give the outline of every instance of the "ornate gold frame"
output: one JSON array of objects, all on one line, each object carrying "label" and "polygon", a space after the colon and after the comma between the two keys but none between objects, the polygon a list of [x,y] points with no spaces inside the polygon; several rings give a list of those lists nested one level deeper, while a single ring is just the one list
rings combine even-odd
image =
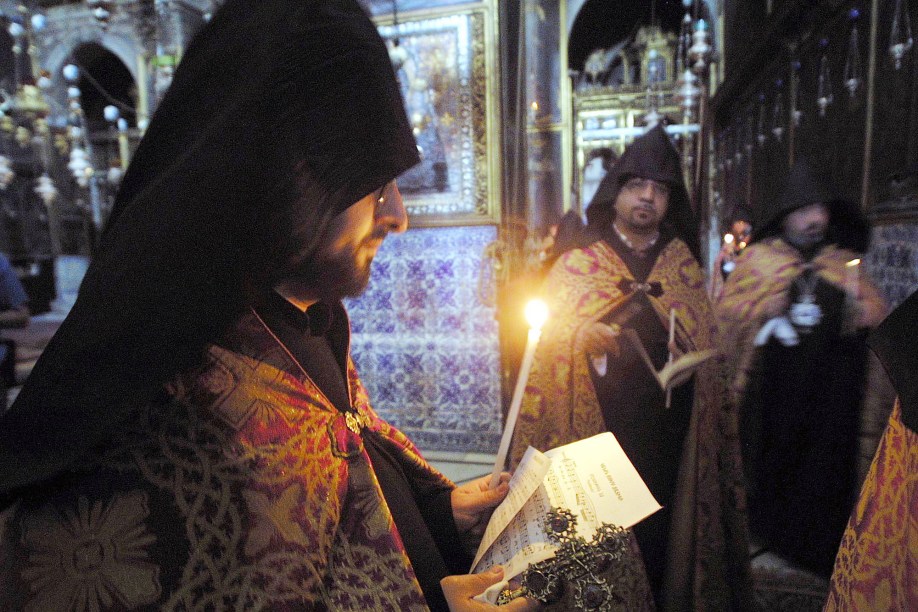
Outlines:
[{"label": "ornate gold frame", "polygon": [[440,10],[424,14],[414,13],[401,15],[397,27],[390,21],[380,24],[379,29],[391,50],[397,37],[409,58],[399,73],[409,118],[415,126],[419,144],[427,145],[421,165],[402,176],[400,186],[411,226],[419,227],[491,224],[499,222],[500,171],[498,166],[499,134],[497,130],[497,67],[494,11],[490,2],[480,7],[458,11]]}]

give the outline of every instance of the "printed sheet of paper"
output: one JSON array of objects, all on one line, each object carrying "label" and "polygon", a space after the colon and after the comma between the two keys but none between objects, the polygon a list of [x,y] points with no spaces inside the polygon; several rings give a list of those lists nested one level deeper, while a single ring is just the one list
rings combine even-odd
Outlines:
[{"label": "printed sheet of paper", "polygon": [[[628,528],[661,508],[612,434],[608,432],[557,448],[542,454],[530,447],[510,482],[510,493],[492,517],[473,565],[472,572],[482,571],[496,564],[504,565],[506,579],[516,576],[532,564],[552,557],[556,547],[544,532],[543,521],[549,510],[556,508],[566,508],[577,515],[577,534],[590,541],[596,528],[604,522]],[[493,602],[502,586],[497,584],[485,593],[483,599]]]},{"label": "printed sheet of paper", "polygon": [[[536,545],[547,540],[535,516],[530,516],[530,512],[522,512],[527,503],[540,487],[549,469],[550,459],[532,447],[529,447],[511,478],[509,493],[502,503],[496,508],[488,524],[472,565],[471,573],[486,569],[496,564],[507,565],[517,551],[522,551],[531,545]],[[532,500],[533,511],[543,504],[539,501]]]},{"label": "printed sheet of paper", "polygon": [[600,524],[607,523],[629,528],[661,508],[611,432],[606,432],[598,435],[547,451],[545,455],[551,459],[551,466],[545,482],[553,506],[569,509],[578,516],[578,534],[589,539]]}]

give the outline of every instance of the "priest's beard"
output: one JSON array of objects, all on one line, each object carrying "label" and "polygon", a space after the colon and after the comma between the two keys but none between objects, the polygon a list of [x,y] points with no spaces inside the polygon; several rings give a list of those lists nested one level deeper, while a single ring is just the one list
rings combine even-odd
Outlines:
[{"label": "priest's beard", "polygon": [[312,260],[304,267],[303,276],[320,299],[324,301],[335,301],[347,297],[357,297],[365,291],[369,282],[372,258],[362,260],[353,253],[340,253],[333,256]]},{"label": "priest's beard", "polygon": [[373,256],[366,251],[362,244],[332,253],[319,253],[306,261],[298,262],[283,274],[284,284],[301,297],[331,303],[347,297],[356,297],[364,292],[369,282]]}]

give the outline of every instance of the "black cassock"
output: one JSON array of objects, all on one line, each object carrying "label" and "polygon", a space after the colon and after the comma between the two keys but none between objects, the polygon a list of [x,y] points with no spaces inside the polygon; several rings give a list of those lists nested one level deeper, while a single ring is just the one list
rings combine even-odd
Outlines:
[{"label": "black cassock", "polygon": [[749,496],[750,528],[766,547],[822,575],[829,575],[855,497],[857,443],[866,359],[862,334],[843,336],[841,328],[846,303],[844,292],[805,271],[790,289],[790,304],[806,302],[800,297],[810,283],[820,314],[818,323],[810,327],[795,325],[800,343],[788,348],[773,338],[759,350],[758,363],[744,398],[741,430]]},{"label": "black cassock", "polygon": [[[688,428],[693,400],[693,379],[673,390],[669,409],[664,393],[632,343],[620,335],[618,357],[609,356],[606,374],[601,377],[590,367],[591,376],[607,429],[612,432],[663,509],[637,524],[633,529],[639,543],[652,590],[658,594],[664,575],[672,506],[683,444]],[[603,318],[601,322],[635,330],[657,370],[664,366],[668,357],[668,332],[644,292],[636,290],[624,303]],[[617,252],[634,276],[634,280],[641,283],[649,276],[657,257],[669,241],[663,237],[643,256],[636,254],[613,235],[606,239]]]}]

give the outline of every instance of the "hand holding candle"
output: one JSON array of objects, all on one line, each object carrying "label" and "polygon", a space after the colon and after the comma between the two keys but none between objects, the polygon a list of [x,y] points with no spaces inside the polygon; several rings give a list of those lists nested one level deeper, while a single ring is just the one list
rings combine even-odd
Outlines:
[{"label": "hand holding candle", "polygon": [[858,258],[850,260],[846,264],[846,290],[851,299],[856,302],[859,297],[859,266],[862,261]]},{"label": "hand holding candle", "polygon": [[541,333],[541,329],[548,316],[548,308],[542,300],[534,299],[527,303],[525,310],[525,315],[530,327],[524,354],[507,418],[488,488],[494,488],[499,484],[500,475],[503,470],[522,400],[535,352]]}]

